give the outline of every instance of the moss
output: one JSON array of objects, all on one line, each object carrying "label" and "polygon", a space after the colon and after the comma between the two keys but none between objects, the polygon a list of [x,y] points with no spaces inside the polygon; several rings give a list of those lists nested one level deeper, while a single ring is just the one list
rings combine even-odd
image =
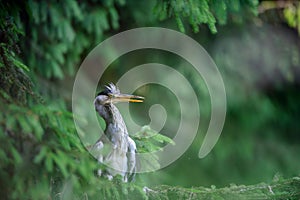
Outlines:
[{"label": "moss", "polygon": [[210,200],[229,200],[266,199],[284,199],[295,200],[300,198],[300,177],[293,177],[295,178],[274,181],[270,184],[262,183],[259,184],[246,186],[242,185],[232,185],[228,187],[222,188],[218,188],[213,187],[209,188],[200,187],[196,188],[185,188],[179,187],[161,186],[153,188],[153,191],[149,190],[148,194],[149,198],[154,200],[159,199],[165,200],[166,199],[187,199]]}]

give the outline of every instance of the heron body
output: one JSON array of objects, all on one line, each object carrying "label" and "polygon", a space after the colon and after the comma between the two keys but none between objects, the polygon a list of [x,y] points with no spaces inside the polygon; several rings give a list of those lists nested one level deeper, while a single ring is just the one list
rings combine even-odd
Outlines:
[{"label": "heron body", "polygon": [[121,94],[118,88],[114,84],[109,84],[104,91],[100,92],[97,96],[94,101],[95,108],[99,115],[105,120],[106,126],[104,133],[96,143],[93,147],[94,154],[99,162],[106,165],[108,168],[103,171],[98,169],[98,175],[106,175],[110,179],[118,174],[122,176],[125,182],[130,181],[134,178],[136,167],[136,162],[135,158],[136,150],[136,145],[134,141],[130,138],[128,133],[127,128],[121,114],[117,108],[113,103],[122,102],[142,102],[143,97],[136,96],[132,95]]}]

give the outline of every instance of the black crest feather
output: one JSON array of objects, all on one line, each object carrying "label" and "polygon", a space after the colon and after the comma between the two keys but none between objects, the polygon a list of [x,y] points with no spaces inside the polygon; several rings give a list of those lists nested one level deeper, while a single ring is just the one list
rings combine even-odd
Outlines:
[{"label": "black crest feather", "polygon": [[106,85],[103,91],[99,92],[97,95],[97,96],[102,95],[115,94],[119,94],[120,92],[117,86],[112,83],[111,83],[107,85]]}]

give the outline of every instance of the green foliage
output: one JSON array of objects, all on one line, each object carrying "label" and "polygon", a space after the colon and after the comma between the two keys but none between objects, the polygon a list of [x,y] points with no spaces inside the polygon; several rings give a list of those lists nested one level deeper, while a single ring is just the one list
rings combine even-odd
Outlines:
[{"label": "green foliage", "polygon": [[137,145],[138,153],[153,152],[162,150],[162,147],[170,143],[174,145],[175,145],[174,141],[168,137],[165,136],[153,130],[148,126],[146,125],[141,128],[141,130],[133,135],[132,136],[135,141]]},{"label": "green foliage", "polygon": [[276,13],[274,12],[280,13],[279,18],[281,21],[288,24],[288,26],[296,30],[297,30],[298,34],[300,34],[300,3],[297,1],[264,1],[259,5],[259,10],[261,14],[268,13]]},{"label": "green foliage", "polygon": [[[59,197],[66,196],[70,199],[79,198],[86,196],[92,199],[96,199],[100,197],[106,199],[126,199],[129,197],[147,198],[140,185],[122,183],[122,179],[117,177],[112,181],[96,177],[93,172],[99,167],[97,162],[86,150],[82,145],[80,140],[76,133],[71,113],[67,112],[61,101],[56,104],[46,106],[42,104],[34,105],[28,107],[18,106],[13,104],[3,105],[0,109],[4,111],[0,115],[0,143],[6,145],[1,145],[0,151],[1,169],[1,187],[5,194],[2,198],[7,198],[17,199],[21,197],[25,199],[42,199],[51,198],[55,199]],[[160,138],[166,139],[162,135]],[[148,142],[147,144],[154,145]]]},{"label": "green foliage", "polygon": [[[95,1],[88,3],[79,3],[74,0],[65,1],[59,4],[52,2],[39,2],[34,0],[30,0],[22,4],[23,9],[17,9],[12,15],[17,23],[18,29],[24,33],[20,44],[23,49],[31,49],[31,51],[23,51],[22,58],[25,64],[15,65],[27,69],[27,65],[35,71],[47,78],[55,78],[62,79],[67,75],[74,75],[74,67],[79,65],[84,52],[96,45],[103,39],[106,31],[119,28],[119,17],[118,8],[124,5],[125,1]],[[239,18],[241,13],[248,11],[254,13],[257,6],[257,1],[235,1],[231,0],[218,2],[219,1],[199,1],[193,0],[189,1],[173,0],[167,0],[163,1],[158,1],[154,9],[160,20],[174,16],[180,30],[184,32],[184,27],[183,18],[187,18],[194,31],[198,33],[200,24],[207,24],[212,32],[216,33],[216,21],[224,25],[227,21],[228,15],[232,15],[234,19]],[[8,4],[8,10],[13,8],[14,4]]]},{"label": "green foliage", "polygon": [[[0,136],[1,144],[6,144],[1,146],[1,162],[1,177],[12,176],[12,179],[1,179],[2,188],[7,191],[6,196],[14,199],[19,197],[39,199],[46,198],[49,194],[49,182],[51,178],[61,175],[62,179],[76,174],[88,180],[92,176],[88,171],[94,169],[95,165],[88,155],[84,154],[85,151],[75,132],[72,117],[68,112],[61,110],[65,109],[55,105],[48,107],[44,105],[37,105],[28,107],[18,106],[11,104],[5,104],[0,106],[2,111],[0,118],[1,129]],[[36,189],[30,189],[38,187],[41,191],[36,194]],[[78,163],[86,163],[83,165],[78,165]],[[38,186],[35,185],[38,181]]]},{"label": "green foliage", "polygon": [[[80,64],[82,53],[100,42],[103,38],[104,32],[110,29],[117,29],[119,26],[119,19],[117,7],[124,5],[124,1],[95,1],[88,3],[79,3],[74,0],[70,0],[64,1],[59,4],[54,1],[46,2],[41,2],[33,0],[23,2],[22,9],[17,12],[11,13],[17,23],[19,29],[24,33],[21,44],[23,49],[30,49],[30,51],[24,51],[22,57],[25,63],[41,75],[47,78],[54,78],[63,79],[66,75],[74,75],[74,67]],[[13,4],[7,7],[10,9],[14,6]],[[17,65],[24,68],[25,64]]]},{"label": "green foliage", "polygon": [[[0,82],[1,89],[0,94],[0,99],[7,101],[13,101],[16,103],[26,104],[26,98],[27,94],[34,95],[32,89],[32,83],[29,77],[25,74],[24,70],[28,72],[29,68],[18,59],[16,55],[20,53],[20,50],[18,45],[19,37],[22,33],[16,26],[12,18],[4,15],[5,11],[2,14],[0,20],[3,22],[0,26],[0,75],[1,73]],[[13,95],[14,99],[8,97]]]},{"label": "green foliage", "polygon": [[180,31],[185,33],[183,18],[187,18],[189,24],[191,25],[194,32],[199,32],[199,25],[203,24],[207,24],[212,34],[217,32],[216,24],[217,22],[222,25],[226,24],[228,16],[229,16],[236,20],[240,20],[240,13],[247,12],[254,14],[256,14],[257,10],[258,2],[257,0],[250,0],[246,1],[238,0],[220,0],[222,1],[214,0],[205,0],[201,1],[197,0],[187,0],[189,1],[181,0],[165,0],[161,1],[157,1],[154,11],[157,15],[160,20],[164,20],[171,17],[174,17]]},{"label": "green foliage", "polygon": [[[148,198],[140,185],[122,183],[120,178],[116,178],[112,181],[110,181],[96,177],[93,172],[99,167],[97,162],[90,155],[82,145],[74,126],[72,114],[67,109],[65,103],[62,98],[53,97],[49,94],[43,96],[44,100],[36,99],[37,95],[32,90],[33,84],[29,77],[25,74],[24,70],[31,73],[37,69],[31,67],[31,71],[21,62],[15,58],[15,51],[18,51],[17,43],[19,39],[17,36],[21,33],[16,27],[14,21],[1,19],[7,23],[6,26],[1,27],[1,75],[0,79],[1,87],[0,92],[1,96],[0,131],[0,143],[2,144],[0,149],[1,171],[0,175],[1,179],[0,183],[1,191],[3,191],[2,197],[6,199],[58,199],[56,198],[70,199],[86,197],[93,199],[129,199],[129,196],[146,199]],[[36,9],[31,11],[37,24],[45,22],[45,15],[41,12],[36,13]],[[157,141],[161,143],[168,141],[166,137],[156,134],[153,141]],[[109,10],[114,17],[117,21],[117,14],[115,10]],[[29,1],[30,6],[46,6],[43,4],[39,5]],[[49,90],[46,85],[42,85],[37,89]],[[65,62],[63,57],[57,54],[58,61]],[[140,137],[139,145],[146,146],[142,141],[144,139]],[[156,149],[154,144],[148,141],[147,144]],[[50,48],[45,52],[46,53],[52,52]],[[63,77],[60,72],[55,75]],[[71,33],[71,29],[66,29],[67,32]],[[65,47],[58,45],[57,49]],[[117,22],[112,26],[117,27]],[[95,13],[102,15],[100,11]],[[94,30],[95,26],[89,29]]]},{"label": "green foliage", "polygon": [[[54,97],[55,101],[51,100],[51,96],[45,95],[42,102],[32,90],[33,84],[29,77],[25,74],[24,70],[28,72],[28,68],[15,57],[15,52],[19,52],[18,46],[20,30],[16,28],[15,22],[11,18],[3,19],[7,16],[1,16],[1,21],[6,23],[1,24],[1,45],[0,50],[1,56],[0,81],[1,87],[0,92],[1,96],[0,131],[0,158],[1,162],[0,183],[2,198],[7,199],[66,199],[81,198],[86,195],[91,198],[122,199],[130,194],[135,195],[146,196],[139,186],[120,183],[119,179],[112,181],[100,179],[94,175],[93,171],[99,167],[95,159],[93,159],[82,145],[76,133],[73,121],[72,114],[68,111],[64,102],[61,98]],[[66,45],[72,40],[72,32],[66,20],[63,34],[70,34],[68,38],[64,38],[67,44],[61,44],[40,52],[49,55],[49,60],[56,53],[56,60],[62,64],[64,58],[62,54]],[[50,5],[43,3],[39,5],[29,0],[28,4],[33,7],[38,7],[41,11],[33,9],[31,13],[35,24],[46,26],[47,16],[44,10]],[[31,41],[39,40],[37,31],[42,27],[34,28]],[[33,63],[30,67],[32,73],[37,69],[32,66],[44,67]],[[69,9],[78,14],[77,8],[73,4]],[[116,21],[116,13],[112,9],[111,11]],[[49,89],[45,85],[41,85],[44,91]],[[58,77],[63,75],[59,72],[54,75]],[[62,9],[58,5],[55,9]],[[56,48],[56,52],[50,50]],[[28,50],[29,54],[34,52]],[[34,58],[32,62],[37,62]],[[60,22],[55,25],[59,26]]]},{"label": "green foliage", "polygon": [[159,169],[160,166],[158,158],[154,153],[158,151],[162,151],[164,146],[168,144],[172,144],[175,145],[174,141],[168,137],[161,134],[152,129],[148,126],[147,125],[142,127],[140,131],[132,135],[131,136],[135,142],[137,147],[137,152],[140,153],[152,153],[145,157],[142,156],[138,162],[151,171],[151,169]]},{"label": "green foliage", "polygon": [[290,27],[295,28],[298,32],[300,35],[300,3],[298,2],[291,2],[283,11],[284,17],[287,23]]}]

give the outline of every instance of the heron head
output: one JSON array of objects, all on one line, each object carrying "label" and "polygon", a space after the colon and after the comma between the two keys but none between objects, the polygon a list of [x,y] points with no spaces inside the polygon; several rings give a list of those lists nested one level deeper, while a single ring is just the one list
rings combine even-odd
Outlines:
[{"label": "heron head", "polygon": [[122,102],[143,102],[144,98],[144,97],[134,95],[124,94],[120,93],[120,91],[117,86],[111,83],[109,85],[105,86],[105,89],[96,95],[101,104],[106,104]]}]

